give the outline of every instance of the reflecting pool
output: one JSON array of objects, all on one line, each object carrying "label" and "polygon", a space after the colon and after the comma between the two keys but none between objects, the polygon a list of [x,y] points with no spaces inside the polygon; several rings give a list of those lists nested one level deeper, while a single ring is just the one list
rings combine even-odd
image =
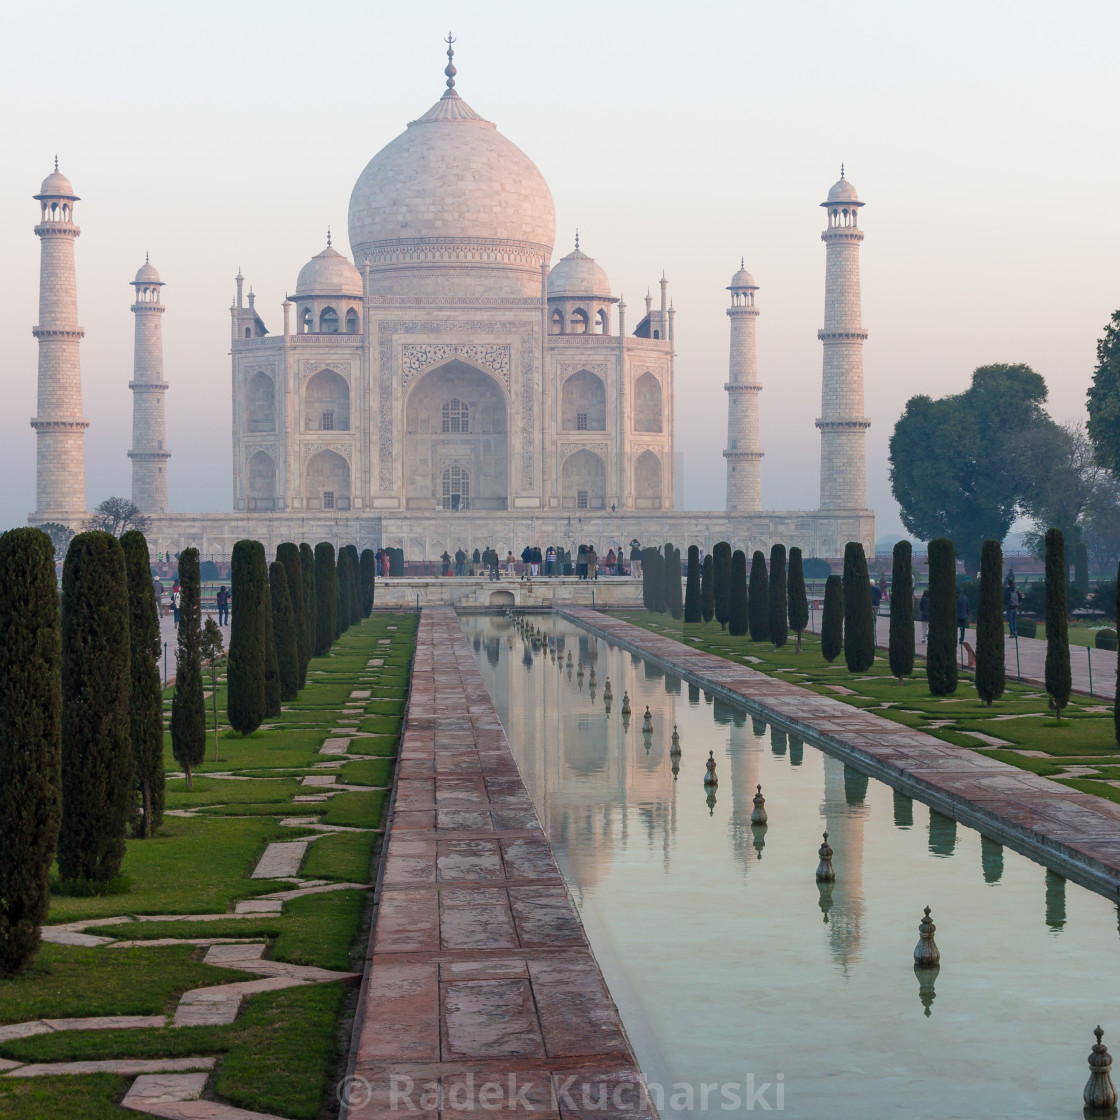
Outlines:
[{"label": "reflecting pool", "polygon": [[[772,726],[555,617],[534,618],[554,646],[534,651],[506,618],[473,616],[462,621],[522,772],[648,1081],[664,1087],[663,1116],[699,1113],[706,1083],[709,1112],[733,1116],[769,1109],[804,1118],[953,1117],[1079,1118],[1093,1028],[1100,1022],[1114,1054],[1120,1053],[1120,936],[1116,906]],[[942,962],[937,970],[914,970],[913,955],[925,906],[931,907]],[[818,847],[828,830],[836,882],[817,884]],[[769,820],[764,828],[749,823],[759,783]],[[709,750],[720,780],[713,794],[703,784]],[[679,731],[680,759],[671,753],[674,725]],[[642,732],[646,706],[652,715],[652,732]],[[626,692],[633,715],[621,715]]]}]

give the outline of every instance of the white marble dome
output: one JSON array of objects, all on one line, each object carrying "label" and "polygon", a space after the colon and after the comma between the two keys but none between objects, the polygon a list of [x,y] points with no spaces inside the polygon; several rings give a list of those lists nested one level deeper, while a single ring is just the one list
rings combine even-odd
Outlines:
[{"label": "white marble dome", "polygon": [[[418,274],[434,271],[443,272],[442,291],[447,289],[446,274],[463,269],[491,274],[506,269],[524,273],[515,286],[539,293],[541,265],[550,259],[555,230],[554,204],[548,184],[530,159],[462,100],[452,88],[433,107],[375,155],[358,178],[349,205],[349,235],[355,262],[369,259],[372,273],[402,271],[411,275],[390,286],[421,288],[436,281]],[[384,289],[387,277],[376,276],[373,287]],[[474,282],[486,285],[486,278],[476,275]]]},{"label": "white marble dome", "polygon": [[43,180],[39,194],[33,197],[37,199],[48,198],[61,198],[73,200],[80,199],[75,193],[72,185],[68,178],[59,171],[56,164],[55,169]]},{"label": "white marble dome", "polygon": [[858,195],[853,185],[843,177],[830,188],[827,198],[828,203],[858,202]]},{"label": "white marble dome", "polygon": [[137,272],[134,283],[140,285],[158,285],[162,286],[162,281],[158,272],[147,258],[145,262]]},{"label": "white marble dome", "polygon": [[744,288],[756,288],[758,287],[753,276],[744,266],[737,271],[732,278],[729,289]]},{"label": "white marble dome", "polygon": [[362,297],[362,278],[356,267],[345,257],[328,244],[327,248],[312,258],[301,270],[298,276],[295,295],[299,297],[348,295]]},{"label": "white marble dome", "polygon": [[611,299],[609,280],[605,271],[596,261],[578,248],[563,258],[553,267],[548,276],[547,291],[549,297],[562,297]]}]

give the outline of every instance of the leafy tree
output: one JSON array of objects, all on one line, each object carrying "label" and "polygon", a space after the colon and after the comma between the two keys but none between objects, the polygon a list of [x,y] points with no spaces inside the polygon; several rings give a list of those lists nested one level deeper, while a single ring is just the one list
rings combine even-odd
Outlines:
[{"label": "leafy tree", "polygon": [[305,621],[308,637],[308,646],[301,672],[301,681],[305,682],[309,662],[316,650],[318,633],[316,584],[316,565],[314,552],[308,543],[304,542],[299,545]]},{"label": "leafy tree", "polygon": [[700,575],[699,547],[691,544],[688,548],[686,587],[684,603],[684,623],[699,623],[702,618]]},{"label": "leafy tree", "polygon": [[1035,522],[1034,527],[1023,534],[1024,546],[1041,559],[1045,556],[1045,532],[1048,527],[1060,527],[1072,548],[1082,541],[1082,529],[1099,490],[1106,482],[1108,475],[1095,461],[1094,449],[1080,421],[1046,428],[1032,434],[1028,444],[1032,458],[1043,467],[1033,480],[1024,501],[1024,510]]},{"label": "leafy tree", "polygon": [[889,442],[891,486],[907,530],[924,540],[946,535],[956,541],[970,573],[978,571],[982,542],[989,537],[1002,541],[1026,501],[1037,491],[1051,465],[1038,457],[1043,436],[1057,429],[1043,407],[1048,392],[1043,378],[1025,365],[990,365],[976,369],[966,392],[936,400],[923,395],[910,398]]},{"label": "leafy tree", "polygon": [[1074,548],[1074,584],[1083,596],[1087,597],[1090,589],[1088,551],[1084,542],[1079,542]]},{"label": "leafy tree", "polygon": [[1097,343],[1097,364],[1087,396],[1088,421],[1087,430],[1100,465],[1120,477],[1120,310],[1117,310],[1104,329],[1104,335]]},{"label": "leafy tree", "polygon": [[979,698],[989,706],[1003,694],[1005,683],[1005,649],[1003,612],[1002,551],[999,541],[989,540],[984,543],[977,614],[976,685]]},{"label": "leafy tree", "polygon": [[260,542],[245,539],[235,543],[231,559],[231,582],[232,604],[229,655],[227,666],[227,715],[232,728],[245,737],[260,727],[265,715],[265,592],[267,584],[267,573],[264,550]]},{"label": "leafy tree", "polygon": [[749,583],[749,593],[748,612],[750,637],[752,641],[765,641],[769,636],[769,603],[768,582],[765,557],[761,551],[755,551],[753,555]]},{"label": "leafy tree", "polygon": [[317,623],[315,655],[322,656],[329,651],[335,637],[337,603],[338,595],[334,548],[329,542],[321,542],[315,546],[315,592]]},{"label": "leafy tree", "polygon": [[311,653],[312,638],[308,630],[303,589],[304,585],[300,550],[294,543],[288,542],[278,546],[276,559],[284,565],[289,593],[296,641],[297,671],[297,689],[302,689],[306,682],[306,672]]},{"label": "leafy tree", "polygon": [[804,576],[809,579],[826,579],[832,574],[830,565],[825,559],[814,557],[803,560],[803,566]]},{"label": "leafy tree", "polygon": [[715,544],[713,551],[713,562],[714,616],[721,625],[721,629],[725,629],[730,618],[731,604],[731,568],[732,552],[730,544],[726,541]]},{"label": "leafy tree", "polygon": [[809,622],[809,611],[804,578],[802,550],[795,546],[790,548],[787,580],[788,626],[795,631],[797,639],[797,653],[801,652],[802,634]]},{"label": "leafy tree", "polygon": [[63,881],[107,882],[119,877],[132,795],[133,768],[129,719],[129,608],[124,553],[118,540],[107,532],[91,531],[75,535],[65,559],[62,582],[62,817],[58,841],[58,870]]},{"label": "leafy tree", "polygon": [[702,618],[705,623],[710,622],[714,616],[714,562],[711,553],[705,556],[701,570],[701,586],[700,593]]},{"label": "leafy tree", "polygon": [[362,609],[363,617],[370,617],[375,600],[376,562],[375,552],[367,548],[362,551],[360,558],[360,572],[362,599]]},{"label": "leafy tree", "polygon": [[953,542],[946,538],[937,538],[928,544],[929,610],[926,673],[931,693],[936,696],[950,695],[956,690],[958,682],[956,647],[957,630],[956,617],[956,558]]},{"label": "leafy tree", "polygon": [[4,840],[0,866],[0,976],[15,976],[33,961],[40,945],[40,929],[50,907],[49,874],[58,836],[62,804],[61,780],[61,732],[60,627],[53,547],[49,537],[36,528],[17,528],[0,535],[0,836]]},{"label": "leafy tree", "polygon": [[821,634],[821,654],[830,664],[840,654],[843,644],[844,605],[843,600],[843,582],[840,576],[830,575],[826,581],[822,613]]},{"label": "leafy tree", "polygon": [[55,557],[64,556],[72,539],[75,535],[75,531],[67,525],[56,522],[46,522],[39,527],[52,541]]},{"label": "leafy tree", "polygon": [[217,699],[217,664],[224,651],[224,639],[220,628],[211,615],[208,614],[202,631],[200,649],[202,660],[210,669],[214,727],[215,753],[215,762],[218,762],[219,740],[219,729]]},{"label": "leafy tree", "polygon": [[204,761],[206,741],[205,714],[201,645],[201,590],[198,549],[188,548],[181,552],[179,560],[180,614],[177,637],[176,679],[172,702],[170,727],[173,755],[185,771],[187,789],[192,789],[192,769]]},{"label": "leafy tree", "polygon": [[161,823],[164,804],[163,731],[163,700],[159,663],[161,651],[160,623],[152,579],[148,546],[143,534],[131,529],[121,536],[120,541],[125,558],[129,608],[130,662],[129,719],[135,779],[140,790],[141,816],[134,831],[138,837],[149,838]]},{"label": "leafy tree", "polygon": [[263,608],[265,636],[265,705],[264,710],[266,718],[275,718],[281,715],[281,686],[278,654],[274,627],[271,594],[267,577],[264,584],[264,604]]},{"label": "leafy tree", "polygon": [[770,640],[778,649],[787,643],[789,626],[787,610],[787,591],[786,550],[784,545],[774,544],[771,550],[768,591],[768,616]]},{"label": "leafy tree", "polygon": [[892,573],[890,593],[889,662],[892,674],[901,682],[914,671],[915,643],[913,603],[912,550],[910,542],[903,540],[896,543],[893,550]]},{"label": "leafy tree", "polygon": [[296,699],[299,692],[299,666],[295,622],[286,567],[281,562],[273,562],[269,571],[270,597],[278,667],[280,701],[290,701]]},{"label": "leafy tree", "polygon": [[83,523],[83,531],[104,531],[119,537],[124,531],[133,530],[146,534],[151,528],[151,518],[145,515],[131,500],[121,497],[109,497],[98,505],[89,519]]},{"label": "leafy tree", "polygon": [[845,547],[843,584],[844,600],[844,625],[845,639],[844,646],[847,666],[850,672],[866,672],[875,661],[875,619],[868,570],[863,545],[858,542],[848,542]]},{"label": "leafy tree", "polygon": [[728,631],[731,636],[742,636],[748,634],[749,622],[749,601],[745,551],[736,549],[731,556],[731,605]]},{"label": "leafy tree", "polygon": [[1109,571],[1120,562],[1120,478],[1108,472],[1104,472],[1092,495],[1083,520],[1083,536],[1091,557],[1093,566],[1098,571]]},{"label": "leafy tree", "polygon": [[1066,591],[1067,568],[1065,558],[1064,537],[1060,529],[1053,528],[1046,535],[1046,624],[1047,646],[1045,666],[1045,687],[1060,723],[1062,711],[1069,702],[1071,690],[1071,672],[1069,648]]}]

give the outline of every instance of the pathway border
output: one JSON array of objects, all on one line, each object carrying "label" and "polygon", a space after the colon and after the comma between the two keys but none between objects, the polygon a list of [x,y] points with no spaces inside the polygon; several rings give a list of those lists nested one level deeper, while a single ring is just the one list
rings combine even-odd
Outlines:
[{"label": "pathway border", "polygon": [[669,671],[810,741],[887,784],[968,825],[1112,900],[1120,900],[1120,804],[1075,790],[965,748],[961,748],[872,713],[644,629],[617,617],[577,606],[560,610],[559,615],[612,643],[644,657]]}]

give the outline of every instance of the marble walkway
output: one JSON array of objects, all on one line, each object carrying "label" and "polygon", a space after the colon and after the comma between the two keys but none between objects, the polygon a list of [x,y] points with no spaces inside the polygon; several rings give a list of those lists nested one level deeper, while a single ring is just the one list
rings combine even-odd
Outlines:
[{"label": "marble walkway", "polygon": [[760,715],[813,742],[895,788],[1049,866],[1063,875],[1113,899],[1120,899],[1120,804],[1054,782],[828,697],[638,627],[617,617],[574,606],[559,613],[612,643],[638,653],[716,695]]},{"label": "marble walkway", "polygon": [[[407,718],[399,758],[396,794],[351,1055],[347,1118],[361,1120],[403,1112],[427,1120],[487,1112],[508,1117],[652,1117],[637,1064],[538,820],[456,615],[451,608],[424,608],[420,620]],[[608,1108],[594,1109],[605,1089]]]}]

